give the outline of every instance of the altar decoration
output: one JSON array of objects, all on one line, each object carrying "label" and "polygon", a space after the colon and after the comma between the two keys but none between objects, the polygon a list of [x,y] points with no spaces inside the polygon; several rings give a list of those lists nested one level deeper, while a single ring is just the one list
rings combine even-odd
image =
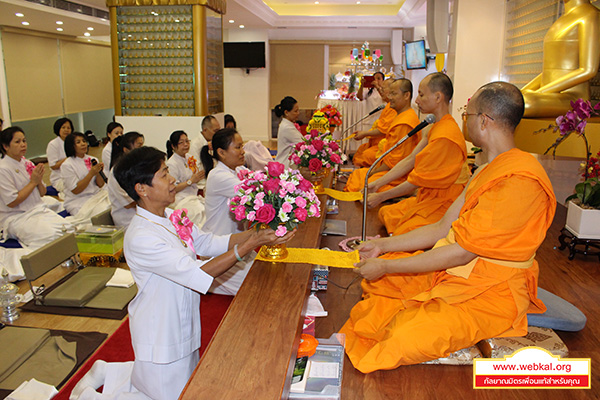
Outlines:
[{"label": "altar decoration", "polygon": [[342,125],[342,115],[334,106],[330,105],[326,105],[326,106],[320,109],[320,112],[324,114],[327,119],[329,123],[330,130],[333,130],[330,128],[336,129],[334,128]]},{"label": "altar decoration", "polygon": [[365,41],[361,47],[360,51],[356,48],[351,49],[351,61],[350,65],[354,67],[358,70],[372,70],[377,67],[381,67],[383,63],[383,55],[380,49],[376,49],[372,52],[368,41]]}]

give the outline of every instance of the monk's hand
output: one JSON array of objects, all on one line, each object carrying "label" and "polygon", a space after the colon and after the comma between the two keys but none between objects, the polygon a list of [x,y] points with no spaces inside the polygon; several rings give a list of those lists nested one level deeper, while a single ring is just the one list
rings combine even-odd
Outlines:
[{"label": "monk's hand", "polygon": [[366,138],[366,132],[364,131],[358,131],[354,132],[354,140],[358,140],[356,141],[362,140],[365,136]]},{"label": "monk's hand", "polygon": [[367,187],[369,193],[374,193],[378,191],[378,190],[383,186],[378,183],[379,179],[369,182]]},{"label": "monk's hand", "polygon": [[355,269],[353,270],[367,280],[373,280],[377,279],[381,277],[387,273],[386,268],[387,260],[376,258],[366,259],[355,264]]},{"label": "monk's hand", "polygon": [[382,252],[380,247],[373,241],[366,241],[361,244],[357,247],[361,260],[378,257]]},{"label": "monk's hand", "polygon": [[385,197],[383,193],[372,193],[367,195],[367,205],[369,208],[373,208],[378,206],[379,205],[384,201],[385,201]]}]

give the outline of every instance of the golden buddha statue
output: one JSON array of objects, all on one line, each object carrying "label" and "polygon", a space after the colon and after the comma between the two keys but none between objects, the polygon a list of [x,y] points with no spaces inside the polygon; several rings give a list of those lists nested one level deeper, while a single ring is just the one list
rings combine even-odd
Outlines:
[{"label": "golden buddha statue", "polygon": [[552,25],[544,37],[543,46],[543,62],[542,73],[522,88],[525,101],[525,117],[555,117],[562,114],[571,109],[570,102],[581,98],[589,100],[590,96],[589,82],[598,72],[600,61],[600,11],[587,0],[564,0],[565,13]]}]

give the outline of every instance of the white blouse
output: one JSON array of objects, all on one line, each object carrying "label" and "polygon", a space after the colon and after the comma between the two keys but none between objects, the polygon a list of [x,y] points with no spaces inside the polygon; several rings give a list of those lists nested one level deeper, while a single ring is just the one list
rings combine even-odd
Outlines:
[{"label": "white blouse", "polygon": [[228,200],[235,196],[235,185],[241,184],[236,171],[231,169],[223,163],[219,161],[214,169],[212,169],[208,175],[205,192],[205,202],[207,219],[203,227],[204,230],[220,235],[225,234],[240,233],[245,229],[243,223],[236,221],[234,215],[229,211]]},{"label": "white blouse", "polygon": [[283,164],[287,167],[294,166],[288,159],[292,152],[294,146],[303,140],[303,136],[293,123],[284,117],[279,125],[277,141],[277,152],[276,161],[277,161]]},{"label": "white blouse", "polygon": [[[173,152],[173,155],[168,159],[166,163],[169,169],[169,174],[176,179],[176,184],[189,180],[194,173],[188,165],[188,158],[191,156],[187,153],[185,158]],[[189,196],[197,196],[198,192],[198,184],[193,183],[176,194],[176,203],[182,199]]]},{"label": "white blouse", "polygon": [[112,153],[112,142],[109,141],[105,146],[102,152],[102,157],[101,155],[102,162],[104,165],[103,171],[106,176],[108,177],[110,169],[110,165]]},{"label": "white blouse", "polygon": [[0,161],[0,199],[2,200],[0,204],[0,222],[13,215],[19,214],[30,210],[39,205],[43,204],[39,191],[36,187],[26,199],[18,205],[14,207],[6,206],[17,198],[18,192],[26,186],[31,180],[26,168],[27,162],[24,158],[18,161],[8,156],[4,156]]},{"label": "white blouse", "polygon": [[114,177],[114,168],[109,171],[107,187],[108,195],[111,205],[111,216],[116,226],[123,227],[128,227],[128,226],[136,211],[135,207],[129,208],[124,208],[133,202],[133,201],[130,197]]},{"label": "white blouse", "polygon": [[61,168],[61,172],[64,183],[65,195],[64,207],[71,215],[75,215],[84,204],[90,198],[100,190],[96,183],[96,177],[92,178],[90,182],[84,190],[78,194],[74,194],[72,191],[77,186],[78,182],[84,178],[89,172],[85,160],[88,159],[93,159],[97,161],[97,159],[86,154],[83,158],[77,157],[68,157],[62,165]]},{"label": "white blouse", "polygon": [[[50,167],[55,165],[59,161],[67,157],[64,148],[64,141],[58,136],[49,142],[47,146],[46,155],[48,160],[48,164]],[[50,178],[50,182],[54,187],[61,178],[61,168],[55,170],[51,169]]]}]

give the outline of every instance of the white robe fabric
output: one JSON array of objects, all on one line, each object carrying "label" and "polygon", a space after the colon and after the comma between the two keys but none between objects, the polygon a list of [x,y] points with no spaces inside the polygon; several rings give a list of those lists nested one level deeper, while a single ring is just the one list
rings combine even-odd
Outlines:
[{"label": "white robe fabric", "polygon": [[251,170],[255,171],[259,170],[263,170],[269,162],[274,161],[268,149],[261,142],[254,140],[250,140],[244,144],[245,158],[247,167]]},{"label": "white robe fabric", "polygon": [[[370,96],[367,89],[362,96],[366,97],[362,100],[366,102],[367,112],[370,112],[379,106],[385,103],[376,89],[374,89]],[[362,123],[362,130],[370,130],[374,122],[379,118],[380,112],[379,112],[365,119]]]},{"label": "white robe fabric", "polygon": [[106,176],[108,177],[110,170],[110,165],[112,153],[112,143],[110,140],[105,146],[102,152],[101,158],[104,165],[103,171]]},{"label": "white robe fabric", "polygon": [[[197,184],[192,184],[176,194],[175,202],[170,206],[175,209],[182,209],[184,208],[188,210],[188,218],[201,228],[206,220],[204,198],[197,194],[199,189]],[[175,153],[165,162],[169,168],[169,174],[176,179],[176,184],[189,180],[193,174],[192,170],[188,166],[187,162],[190,155],[187,153],[185,158]]]},{"label": "white robe fabric", "polygon": [[[197,352],[201,343],[200,314],[200,293],[206,293],[214,279],[200,268],[206,261],[197,260],[196,254],[205,257],[215,257],[227,251],[230,236],[219,236],[204,232],[194,226],[192,233],[194,249],[184,245],[177,235],[174,226],[168,218],[174,210],[167,209],[163,218],[137,206],[136,213],[125,235],[124,252],[129,266],[138,288],[138,293],[128,306],[132,343],[135,355],[132,379],[132,385],[153,399],[175,400],[192,373],[197,361]],[[162,393],[153,391],[160,385]],[[167,381],[176,376],[177,380]]]},{"label": "white robe fabric", "polygon": [[[235,191],[234,187],[241,182],[237,176],[237,172],[232,170],[223,163],[219,161],[214,169],[210,171],[207,181],[205,194],[207,219],[203,227],[204,230],[219,235],[240,233],[244,230],[244,224],[235,220],[233,214],[229,211],[228,200],[234,196]],[[256,252],[252,252],[245,257],[243,262],[238,262],[226,272],[215,278],[213,283],[209,291],[216,294],[235,295],[241,286],[256,256]]]},{"label": "white robe fabric", "polygon": [[[49,142],[47,146],[46,155],[48,162],[49,167],[53,166],[59,161],[67,157],[64,148],[64,141],[58,136]],[[62,179],[61,170],[60,168],[56,170],[51,169],[50,177],[50,181],[53,187],[59,192],[63,192],[64,186]]]},{"label": "white robe fabric", "polygon": [[70,223],[49,208],[42,199],[37,188],[22,202],[14,207],[7,207],[18,197],[18,192],[30,182],[30,178],[26,168],[26,160],[16,161],[10,157],[6,156],[0,160],[0,228],[3,232],[3,239],[14,238],[33,251],[42,246],[63,235],[64,231],[72,228]]},{"label": "white robe fabric", "polygon": [[8,274],[8,278],[10,282],[18,281],[25,278],[24,270],[20,261],[21,257],[30,253],[32,250],[26,247],[20,248],[8,248],[0,247],[0,265],[7,270]]},{"label": "white robe fabric", "polygon": [[109,171],[107,188],[111,209],[111,216],[116,226],[127,228],[136,211],[135,207],[129,208],[124,208],[133,202],[133,201],[125,191],[118,183],[113,174],[114,168]]},{"label": "white robe fabric", "polygon": [[278,128],[277,145],[277,152],[276,161],[284,164],[286,168],[291,167],[295,168],[295,165],[290,162],[288,158],[289,158],[295,145],[303,140],[303,136],[293,123],[287,119],[283,118]]},{"label": "white robe fabric", "polygon": [[[72,191],[77,186],[78,182],[84,178],[89,172],[85,160],[89,159],[98,160],[94,157],[86,155],[82,158],[78,157],[68,157],[61,166],[61,173],[65,187],[65,195],[64,208],[72,215],[76,215],[86,202],[101,190],[96,183],[96,177],[92,178],[90,182],[84,190],[78,194],[74,194]],[[98,210],[97,214],[107,208],[106,207],[102,210]]]}]

